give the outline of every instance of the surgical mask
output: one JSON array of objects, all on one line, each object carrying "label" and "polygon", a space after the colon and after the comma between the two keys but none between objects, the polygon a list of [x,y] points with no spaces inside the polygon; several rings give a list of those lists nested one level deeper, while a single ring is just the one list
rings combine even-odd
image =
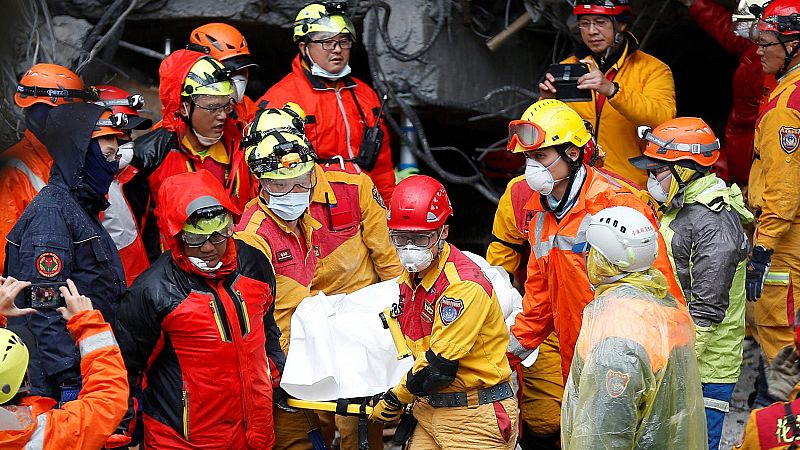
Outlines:
[{"label": "surgical mask", "polygon": [[552,174],[548,169],[554,166],[561,158],[560,154],[552,163],[545,167],[540,163],[529,158],[526,160],[525,177],[529,187],[543,195],[548,195],[552,193],[555,183],[562,180],[554,180]]},{"label": "surgical mask", "polygon": [[221,139],[222,135],[218,137],[214,138],[207,137],[200,134],[197,130],[193,130],[195,135],[197,138],[200,144],[205,147],[209,147],[215,144]]},{"label": "surgical mask", "polygon": [[248,81],[247,76],[239,74],[231,77],[236,89],[236,97],[235,99],[237,103],[241,103],[243,99]]},{"label": "surgical mask", "polygon": [[[668,193],[664,190],[660,181],[656,178],[654,174],[650,173],[648,177],[647,186],[648,192],[652,195],[654,199],[660,203],[665,203],[668,198]],[[671,174],[667,176],[671,179],[672,175]]]},{"label": "surgical mask", "polygon": [[132,140],[123,144],[119,145],[118,150],[120,155],[119,164],[119,169],[120,171],[126,168],[130,163],[132,159],[133,155],[133,148],[134,144]]},{"label": "surgical mask", "polygon": [[188,260],[199,270],[205,272],[214,272],[220,268],[223,264],[221,260],[213,267],[208,266],[207,262],[200,258],[196,257],[188,256]]},{"label": "surgical mask", "polygon": [[429,267],[433,259],[432,251],[428,248],[418,247],[410,244],[396,249],[401,263],[407,271],[413,273],[422,271]]},{"label": "surgical mask", "polygon": [[292,221],[298,219],[306,210],[310,203],[310,192],[290,193],[278,197],[270,196],[267,207],[281,218],[287,221]]},{"label": "surgical mask", "polygon": [[327,71],[317,64],[313,60],[309,54],[307,54],[308,59],[312,64],[311,70],[311,74],[314,76],[320,77],[332,80],[337,80],[346,76],[351,73],[351,69],[348,63],[339,73],[332,73]]}]

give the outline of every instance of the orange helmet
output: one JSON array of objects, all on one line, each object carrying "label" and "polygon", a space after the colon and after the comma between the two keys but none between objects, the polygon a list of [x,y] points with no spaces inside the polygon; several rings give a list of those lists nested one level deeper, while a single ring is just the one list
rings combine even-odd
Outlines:
[{"label": "orange helmet", "polygon": [[120,137],[124,136],[123,128],[128,124],[128,118],[126,114],[122,113],[114,113],[110,110],[105,110],[100,116],[92,133],[91,138],[97,138],[103,136],[113,136]]},{"label": "orange helmet", "polygon": [[198,50],[209,55],[215,59],[222,62],[228,69],[239,70],[248,67],[258,66],[251,57],[246,39],[235,27],[222,23],[210,23],[198,27],[190,33],[190,44],[187,48],[191,50]]},{"label": "orange helmet", "polygon": [[23,109],[37,103],[42,103],[54,106],[62,104],[94,99],[95,95],[90,91],[86,90],[83,81],[73,72],[65,67],[55,64],[39,63],[30,68],[20,80],[16,90],[15,99],[15,104]]},{"label": "orange helmet", "polygon": [[711,167],[719,157],[720,143],[711,129],[702,119],[693,117],[678,117],[665,122],[654,129],[645,126],[639,127],[639,136],[647,142],[642,156],[630,159],[631,163],[636,167],[647,170],[662,166],[665,162],[688,166]]}]

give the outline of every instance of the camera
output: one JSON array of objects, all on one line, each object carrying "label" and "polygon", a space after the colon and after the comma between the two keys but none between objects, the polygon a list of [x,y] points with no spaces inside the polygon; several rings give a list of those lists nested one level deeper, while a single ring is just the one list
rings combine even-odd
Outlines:
[{"label": "camera", "polygon": [[66,282],[56,282],[54,283],[45,283],[33,284],[24,289],[24,307],[39,309],[56,309],[60,307],[66,307],[65,299],[58,287],[67,286]]}]

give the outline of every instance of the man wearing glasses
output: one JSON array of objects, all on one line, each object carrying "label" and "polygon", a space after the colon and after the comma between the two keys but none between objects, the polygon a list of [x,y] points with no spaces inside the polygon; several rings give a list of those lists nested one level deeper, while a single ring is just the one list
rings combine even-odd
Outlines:
[{"label": "man wearing glasses", "polygon": [[[347,3],[315,2],[304,7],[297,15],[294,24],[294,41],[298,44],[299,52],[292,65],[292,72],[268,90],[257,103],[260,108],[279,107],[288,102],[294,102],[300,105],[307,115],[306,135],[321,160],[334,159],[345,159],[348,170],[355,173],[366,172],[377,187],[385,202],[389,203],[395,182],[388,131],[380,120],[381,104],[374,90],[364,82],[350,75],[350,50],[356,38],[355,28],[345,14]],[[368,142],[367,131],[377,125],[383,138],[362,147],[362,141]],[[372,152],[377,152],[377,159],[368,160]]]},{"label": "man wearing glasses", "polygon": [[[653,128],[676,115],[674,82],[669,67],[654,57],[638,49],[638,41],[628,30],[629,24],[633,18],[630,0],[577,0],[573,12],[578,17],[578,25],[584,46],[578,47],[576,54],[561,62],[567,64],[586,63],[591,71],[578,79],[577,89],[592,91],[592,100],[569,103],[583,118],[591,123],[594,137],[606,153],[605,168],[643,187],[647,180],[647,173],[631,165],[627,159],[640,155],[643,148],[637,134],[637,127],[642,124]],[[542,98],[559,98],[554,86],[555,78],[549,72],[539,87]]]},{"label": "man wearing glasses", "polygon": [[177,174],[164,181],[158,194],[158,221],[171,249],[139,277],[121,301],[114,327],[132,387],[147,378],[142,392],[146,448],[200,448],[269,449],[274,442],[272,410],[273,384],[285,359],[278,342],[279,331],[274,319],[275,274],[269,260],[247,243],[233,239],[234,217],[239,212],[212,173],[202,170]]},{"label": "man wearing glasses", "polygon": [[144,223],[143,237],[149,258],[153,261],[161,251],[156,223],[152,216],[153,208],[158,206],[153,197],[167,177],[180,173],[207,170],[222,184],[234,205],[240,209],[255,195],[255,189],[239,146],[244,125],[231,114],[235,106],[235,89],[228,70],[218,61],[202,53],[186,50],[178,50],[169,55],[161,64],[159,71],[163,121],[159,128],[135,140],[133,158],[130,164],[140,171],[128,185],[128,192],[137,192],[129,200],[140,223]]}]

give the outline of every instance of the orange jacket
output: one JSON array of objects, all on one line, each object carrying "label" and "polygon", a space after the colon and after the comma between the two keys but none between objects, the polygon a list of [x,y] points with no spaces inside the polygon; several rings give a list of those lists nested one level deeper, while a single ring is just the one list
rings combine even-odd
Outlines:
[{"label": "orange jacket", "polygon": [[124,184],[131,180],[138,171],[133,167],[129,166],[116,175],[109,188],[108,198],[110,206],[102,214],[102,222],[115,244],[120,256],[124,269],[127,286],[131,286],[138,275],[145,271],[150,265],[141,235],[140,229],[130,205],[123,192]]},{"label": "orange jacket", "polygon": [[742,443],[734,448],[741,450],[771,450],[788,449],[796,440],[800,440],[792,428],[787,408],[791,408],[792,415],[796,418],[800,413],[800,399],[789,402],[778,402],[764,408],[753,410],[748,418]]},{"label": "orange jacket", "polygon": [[[292,71],[270,89],[256,102],[260,108],[272,107],[279,108],[289,101],[299,104],[306,113],[306,122],[305,132],[320,159],[329,159],[339,155],[347,159],[357,157],[365,128],[364,117],[368,126],[374,126],[380,106],[380,102],[374,90],[361,80],[349,76],[332,86],[317,77],[313,77],[303,65],[299,55],[293,60]],[[395,178],[391,156],[389,132],[382,123],[384,134],[383,143],[374,169],[368,173],[383,197],[384,201],[388,204],[395,186]]]},{"label": "orange jacket", "polygon": [[0,154],[0,243],[0,274],[3,270],[5,257],[5,238],[32,199],[48,181],[52,160],[46,148],[33,134],[30,130],[26,130],[22,139],[16,144]]},{"label": "orange jacket", "polygon": [[235,110],[238,120],[245,124],[249,124],[252,120],[258,110],[258,107],[254,101],[245,95],[240,103],[236,104]]},{"label": "orange jacket", "polygon": [[99,311],[88,311],[77,314],[67,323],[67,327],[76,341],[80,351],[83,386],[77,400],[66,403],[60,409],[54,409],[56,403],[52,399],[34,396],[25,397],[19,406],[31,408],[33,423],[23,430],[9,431],[0,431],[0,448],[5,449],[33,448],[59,450],[66,449],[101,449],[127,411],[128,391],[127,375],[121,354],[109,324],[104,321]]},{"label": "orange jacket", "polygon": [[[575,345],[580,330],[583,308],[595,297],[586,273],[584,255],[586,231],[593,215],[605,208],[613,206],[627,206],[642,212],[658,228],[657,220],[652,210],[627,189],[614,186],[602,175],[593,168],[587,167],[587,175],[576,204],[560,221],[542,206],[538,195],[531,196],[525,207],[528,237],[531,249],[522,310],[511,329],[513,337],[526,349],[535,349],[555,330],[561,344],[562,374],[566,380],[572,360]],[[674,277],[663,238],[659,234],[659,247],[658,256],[654,264],[667,278],[672,295],[684,303],[684,297],[681,289]]]}]

